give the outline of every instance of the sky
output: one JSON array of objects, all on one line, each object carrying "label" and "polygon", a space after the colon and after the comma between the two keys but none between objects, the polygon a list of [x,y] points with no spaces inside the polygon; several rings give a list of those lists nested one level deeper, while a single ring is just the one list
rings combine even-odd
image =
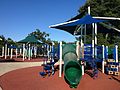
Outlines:
[{"label": "sky", "polygon": [[75,41],[75,36],[72,35],[65,31],[51,28],[48,27],[51,25],[52,25],[64,22],[77,15],[78,13],[78,9],[82,6],[84,5],[86,0],[0,0],[0,35],[2,35],[6,37],[7,38],[11,38],[15,41],[18,41],[23,39],[30,33],[36,30],[36,29],[40,29],[43,33],[43,31],[50,34],[50,38],[53,40],[59,41],[63,41],[70,42]]}]

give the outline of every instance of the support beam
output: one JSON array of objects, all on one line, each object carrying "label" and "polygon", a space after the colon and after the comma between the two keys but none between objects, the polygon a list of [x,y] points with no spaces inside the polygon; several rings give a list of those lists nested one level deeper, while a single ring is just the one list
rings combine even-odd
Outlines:
[{"label": "support beam", "polygon": [[97,23],[93,24],[95,25],[95,38],[94,36],[95,40],[94,38],[95,42],[95,49],[94,47],[95,51],[95,57],[97,57],[97,46],[96,48],[97,42]]},{"label": "support beam", "polygon": [[59,65],[59,77],[61,77],[62,73],[62,42],[60,42],[60,52]]},{"label": "support beam", "polygon": [[120,20],[120,18],[110,17],[94,17],[92,18],[98,19],[102,19],[113,20]]},{"label": "support beam", "polygon": [[25,44],[23,44],[23,62],[25,58]]},{"label": "support beam", "polygon": [[7,57],[7,44],[5,44],[5,60]]},{"label": "support beam", "polygon": [[88,6],[88,13],[90,16],[90,6]]},{"label": "support beam", "polygon": [[34,46],[34,53],[36,59],[37,53],[37,46]]},{"label": "support beam", "polygon": [[95,23],[95,45],[97,45],[97,23]]},{"label": "support beam", "polygon": [[28,56],[28,60],[30,60],[31,54],[30,45],[29,43],[29,47]]},{"label": "support beam", "polygon": [[81,48],[83,45],[83,39],[82,41],[83,37],[83,25],[81,25],[81,37],[80,35],[81,39]]},{"label": "support beam", "polygon": [[95,39],[94,41],[95,37],[94,39],[95,35],[95,32],[94,27],[95,29],[95,24],[93,22],[92,27],[93,25],[92,34],[92,56],[94,59],[95,53]]},{"label": "support beam", "polygon": [[81,42],[77,41],[76,44],[76,52],[78,59],[77,57],[78,62],[80,58],[80,44],[79,43]]},{"label": "support beam", "polygon": [[[116,63],[118,63],[118,45],[115,45],[115,50],[116,48],[115,52],[116,50],[115,54],[116,52]],[[119,67],[118,65],[117,68],[117,72],[119,68]]]},{"label": "support beam", "polygon": [[116,53],[115,51],[116,55],[116,61],[118,64],[118,45],[115,45]]},{"label": "support beam", "polygon": [[84,70],[84,65],[82,65],[82,74],[83,76],[85,71]]},{"label": "support beam", "polygon": [[12,60],[13,53],[13,49],[11,44],[11,57],[10,57]]},{"label": "support beam", "polygon": [[104,73],[104,64],[105,56],[105,52],[104,52],[105,50],[105,46],[103,44],[102,47],[103,49],[102,50],[103,54],[102,52],[103,56],[102,67],[102,73]]},{"label": "support beam", "polygon": [[4,45],[2,48],[2,58],[4,55]]}]

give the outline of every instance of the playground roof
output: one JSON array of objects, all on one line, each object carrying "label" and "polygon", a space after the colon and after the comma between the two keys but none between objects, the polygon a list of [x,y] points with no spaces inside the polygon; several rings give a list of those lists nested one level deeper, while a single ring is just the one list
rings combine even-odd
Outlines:
[{"label": "playground roof", "polygon": [[69,21],[62,23],[54,25],[51,25],[50,28],[55,28],[59,29],[64,30],[72,34],[74,34],[74,32],[76,28],[76,26],[84,24],[90,24],[94,23],[103,22],[107,20],[103,20],[92,18],[92,16],[87,14],[87,15],[81,18],[82,19],[77,19]]},{"label": "playground roof", "polygon": [[24,39],[19,41],[18,43],[32,43],[36,44],[41,43],[38,39],[35,39],[37,38],[33,35],[29,35]]},{"label": "playground roof", "polygon": [[[109,33],[120,34],[120,30],[115,28],[112,26],[108,25],[104,23],[101,22],[108,21],[109,20],[97,19],[96,19],[91,16],[87,14],[86,16],[82,17],[83,15],[80,14],[67,21],[66,22],[54,25],[51,25],[50,28],[54,28],[63,30],[70,33],[70,34],[74,35],[76,30],[77,30],[78,26],[82,25],[83,24],[88,24],[86,25],[87,31],[86,33],[88,34],[92,34],[92,26],[89,24],[96,23],[100,22],[98,25],[97,31],[98,30],[97,32],[100,33]],[[76,33],[78,34],[76,35],[80,35],[80,31]],[[82,19],[79,19],[80,18]]]}]

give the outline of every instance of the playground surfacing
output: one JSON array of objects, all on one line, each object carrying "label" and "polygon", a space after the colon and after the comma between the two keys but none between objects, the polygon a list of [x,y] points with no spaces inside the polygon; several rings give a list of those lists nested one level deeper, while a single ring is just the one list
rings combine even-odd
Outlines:
[{"label": "playground surfacing", "polygon": [[1,86],[3,90],[120,90],[120,76],[118,77],[114,77],[118,80],[116,80],[112,77],[108,75],[102,74],[100,71],[99,74],[98,78],[94,80],[93,78],[92,78],[87,74],[84,75],[81,80],[80,83],[76,89],[72,89],[68,87],[70,86],[65,82],[63,74],[61,78],[58,77],[58,71],[56,71],[55,75],[49,77],[47,76],[44,78],[39,75],[39,72],[42,71],[42,66],[35,66],[37,67],[33,67],[27,68],[14,70],[5,74],[1,76],[0,77],[0,86]]}]

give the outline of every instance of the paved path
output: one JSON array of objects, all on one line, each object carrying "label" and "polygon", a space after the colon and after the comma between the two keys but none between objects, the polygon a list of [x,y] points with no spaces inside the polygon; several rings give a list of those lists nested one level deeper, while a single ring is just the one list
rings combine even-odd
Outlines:
[{"label": "paved path", "polygon": [[0,76],[10,71],[22,68],[30,67],[37,66],[42,66],[40,65],[44,62],[11,62],[7,63],[0,63]]},{"label": "paved path", "polygon": [[[0,76],[5,74],[6,73],[11,71],[14,70],[22,68],[30,67],[37,66],[42,66],[40,65],[44,63],[42,62],[11,62],[7,63],[0,63]],[[1,90],[2,90],[1,86],[0,89]]]}]

